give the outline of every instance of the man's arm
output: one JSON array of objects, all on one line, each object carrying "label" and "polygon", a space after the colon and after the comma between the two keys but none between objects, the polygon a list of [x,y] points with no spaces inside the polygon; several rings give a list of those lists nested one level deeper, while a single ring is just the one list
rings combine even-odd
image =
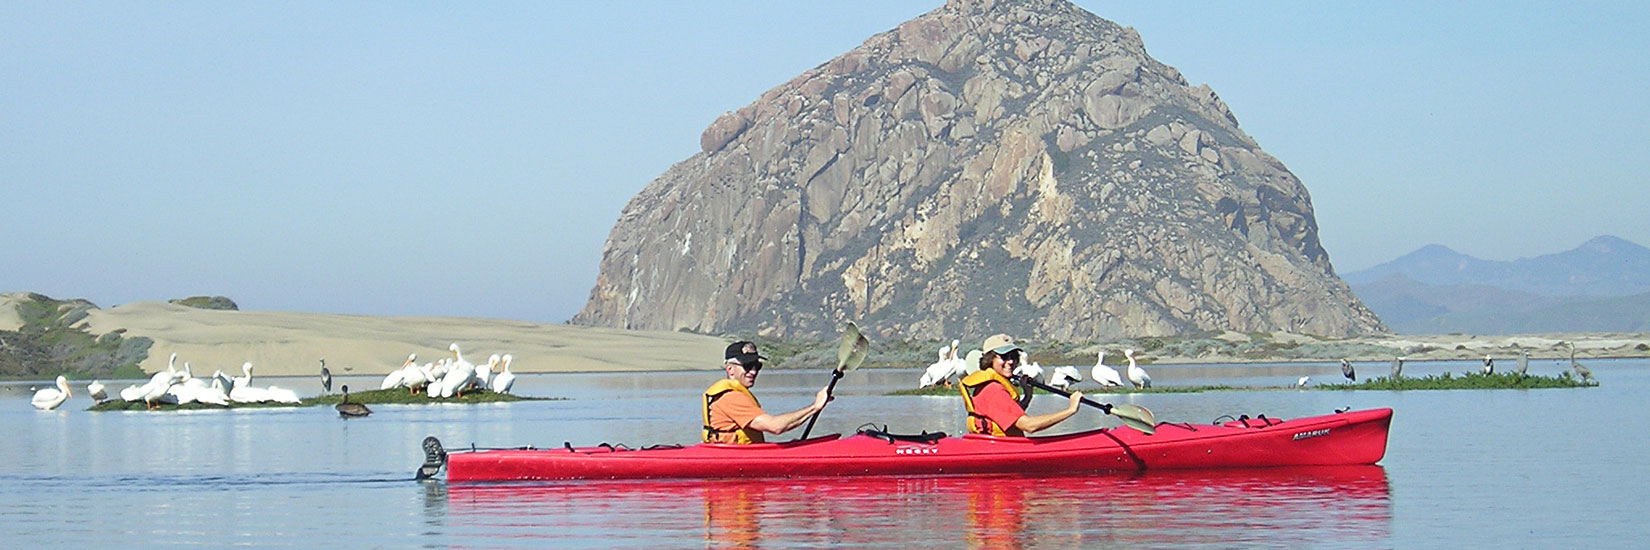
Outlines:
[{"label": "man's arm", "polygon": [[749,422],[748,427],[765,433],[777,435],[798,427],[814,414],[824,408],[825,404],[830,398],[827,394],[825,389],[821,389],[816,395],[815,401],[807,407],[788,413],[777,415],[762,414]]}]

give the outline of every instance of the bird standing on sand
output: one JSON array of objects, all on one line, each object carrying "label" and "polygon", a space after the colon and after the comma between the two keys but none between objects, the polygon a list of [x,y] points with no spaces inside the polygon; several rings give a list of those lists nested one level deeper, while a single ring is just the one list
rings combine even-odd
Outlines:
[{"label": "bird standing on sand", "polygon": [[1353,365],[1348,360],[1344,358],[1340,360],[1341,371],[1346,379],[1350,382],[1355,382],[1355,371]]},{"label": "bird standing on sand", "polygon": [[349,398],[348,385],[341,386],[342,396],[341,402],[335,405],[335,410],[337,410],[341,417],[363,417],[368,415],[372,412],[369,408],[362,404],[349,402]]},{"label": "bird standing on sand", "polygon": [[1147,372],[1142,368],[1138,366],[1134,357],[1132,348],[1130,349],[1125,349],[1125,356],[1128,362],[1127,373],[1129,379],[1136,389],[1145,389],[1151,387],[1151,380]]},{"label": "bird standing on sand", "polygon": [[39,389],[31,399],[31,405],[40,410],[53,410],[72,396],[66,378],[60,374],[55,380],[56,388],[49,388]]},{"label": "bird standing on sand", "polygon": [[320,360],[321,369],[320,372],[322,386],[325,392],[330,393],[332,385],[332,376],[329,369],[326,366],[324,358]]}]

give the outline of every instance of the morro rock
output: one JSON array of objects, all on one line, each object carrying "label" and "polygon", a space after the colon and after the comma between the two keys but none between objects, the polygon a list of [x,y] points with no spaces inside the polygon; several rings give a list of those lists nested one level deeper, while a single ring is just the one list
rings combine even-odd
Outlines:
[{"label": "morro rock", "polygon": [[574,324],[711,333],[746,332],[795,337],[830,336],[843,320],[855,320],[875,336],[932,339],[1006,332],[1026,337],[1077,340],[1180,334],[1206,330],[1289,331],[1333,337],[1385,330],[1336,275],[1319,239],[1308,192],[1298,179],[1238,128],[1237,119],[1209,86],[1190,86],[1177,70],[1149,57],[1138,34],[1060,0],[1025,2],[952,1],[790,80],[713,122],[701,138],[702,151],[652,181],[625,207],[604,248],[598,281]]}]

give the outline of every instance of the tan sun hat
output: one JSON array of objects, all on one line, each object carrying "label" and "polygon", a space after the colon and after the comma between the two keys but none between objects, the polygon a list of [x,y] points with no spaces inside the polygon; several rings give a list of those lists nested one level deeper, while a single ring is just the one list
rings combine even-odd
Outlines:
[{"label": "tan sun hat", "polygon": [[1011,351],[1022,350],[1022,348],[1016,344],[1013,338],[1006,334],[998,334],[987,338],[982,345],[981,352],[994,352],[999,355],[1003,355]]}]

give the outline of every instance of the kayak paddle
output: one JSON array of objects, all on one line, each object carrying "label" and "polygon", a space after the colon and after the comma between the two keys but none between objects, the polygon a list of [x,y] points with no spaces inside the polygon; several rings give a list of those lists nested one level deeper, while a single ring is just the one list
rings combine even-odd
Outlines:
[{"label": "kayak paddle", "polygon": [[[1096,402],[1085,397],[1080,400],[1083,404],[1099,409],[1105,413],[1116,417],[1126,425],[1149,435],[1154,434],[1156,422],[1153,413],[1144,407],[1131,404],[1111,404]],[[1028,385],[1069,398],[1071,393],[1042,383],[1023,375],[1016,375],[1014,378],[1017,383]]]},{"label": "kayak paddle", "polygon": [[[839,361],[833,372],[831,380],[826,389],[827,397],[831,394],[838,380],[842,378],[846,372],[856,369],[865,359],[869,348],[869,341],[860,331],[855,323],[849,322],[845,327],[843,337],[839,345],[838,356]],[[806,439],[810,433],[822,409],[812,415],[803,433],[799,439]]]}]

